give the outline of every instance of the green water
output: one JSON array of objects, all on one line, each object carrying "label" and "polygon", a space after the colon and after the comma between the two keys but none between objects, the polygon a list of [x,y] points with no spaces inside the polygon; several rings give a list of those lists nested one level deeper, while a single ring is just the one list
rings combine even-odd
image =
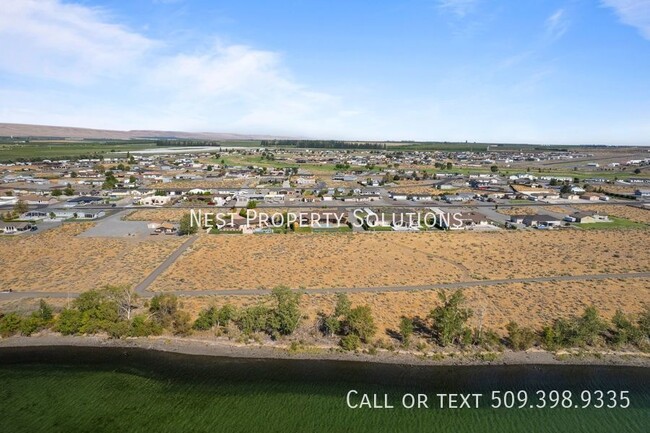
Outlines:
[{"label": "green water", "polygon": [[[107,432],[139,431],[158,432],[176,431],[199,432],[562,432],[650,432],[650,369],[625,367],[564,366],[417,367],[322,361],[236,359],[191,356],[129,349],[59,348],[0,349],[0,432],[78,431]],[[428,395],[445,392],[483,393],[489,397],[492,390],[523,390],[540,390],[628,390],[630,399],[630,408],[546,409],[492,409],[483,405],[477,409],[405,409],[399,404],[404,393],[424,393]],[[371,393],[388,394],[395,409],[349,409],[346,404],[346,394],[351,389]]]}]

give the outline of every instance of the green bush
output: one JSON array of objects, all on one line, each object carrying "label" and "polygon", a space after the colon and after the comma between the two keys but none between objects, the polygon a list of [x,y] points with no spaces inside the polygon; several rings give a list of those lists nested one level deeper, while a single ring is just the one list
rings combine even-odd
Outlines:
[{"label": "green bush", "polygon": [[525,327],[521,327],[515,322],[512,321],[505,326],[508,333],[507,339],[509,347],[514,350],[526,350],[533,346],[536,338],[535,333],[531,328]]},{"label": "green bush", "polygon": [[361,340],[359,336],[355,334],[349,334],[341,338],[339,343],[342,348],[347,351],[351,351],[356,350],[361,346]]},{"label": "green bush", "polygon": [[0,336],[4,337],[8,337],[17,333],[21,329],[21,325],[22,319],[18,314],[12,312],[5,315],[0,318]]},{"label": "green bush", "polygon": [[371,337],[376,333],[376,326],[375,326],[370,307],[365,305],[363,306],[359,306],[351,309],[344,322],[343,328],[346,334],[352,334],[356,335],[364,342],[368,342]]},{"label": "green bush", "polygon": [[83,313],[76,309],[63,309],[59,315],[55,325],[54,329],[64,335],[72,335],[80,333],[81,329],[83,325]]}]

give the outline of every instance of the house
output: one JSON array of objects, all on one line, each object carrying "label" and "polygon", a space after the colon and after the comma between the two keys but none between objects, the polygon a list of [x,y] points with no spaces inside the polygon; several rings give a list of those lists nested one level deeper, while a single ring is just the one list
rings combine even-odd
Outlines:
[{"label": "house", "polygon": [[169,196],[161,196],[153,195],[151,196],[143,197],[136,201],[139,205],[148,206],[162,206],[168,203],[173,199]]},{"label": "house", "polygon": [[171,223],[167,222],[162,222],[164,223],[153,223],[148,225],[149,228],[154,228],[154,232],[151,234],[155,235],[160,234],[165,234],[169,235],[174,234],[177,232],[177,228]]},{"label": "house", "polygon": [[45,212],[41,211],[29,211],[20,215],[20,219],[23,220],[35,221],[42,220],[49,217],[48,216],[49,214]]},{"label": "house", "polygon": [[30,230],[34,227],[31,223],[25,222],[2,222],[0,225],[0,233],[9,234],[15,234],[25,232]]},{"label": "house", "polygon": [[416,202],[421,201],[431,201],[433,198],[431,194],[409,194],[409,199]]},{"label": "house", "polygon": [[64,207],[72,207],[80,205],[96,204],[100,204],[104,201],[104,197],[83,196],[77,197],[69,200],[65,202]]},{"label": "house", "polygon": [[452,195],[445,195],[443,199],[449,203],[456,202],[465,202],[473,200],[475,196],[475,194],[471,193],[458,193],[460,194]]},{"label": "house", "polygon": [[601,195],[597,193],[593,193],[587,192],[580,196],[580,199],[584,200],[595,201],[600,200]]},{"label": "house", "polygon": [[611,222],[608,216],[604,214],[599,214],[598,212],[586,211],[582,211],[580,212],[576,212],[570,215],[566,220],[583,224],[586,223],[607,222]]},{"label": "house", "polygon": [[390,192],[389,193],[389,197],[393,199],[394,200],[406,200],[408,199],[408,195],[406,193]]},{"label": "house", "polygon": [[539,214],[535,215],[512,215],[509,222],[517,224],[522,224],[528,227],[553,227],[560,226],[562,222],[560,219],[549,215]]}]

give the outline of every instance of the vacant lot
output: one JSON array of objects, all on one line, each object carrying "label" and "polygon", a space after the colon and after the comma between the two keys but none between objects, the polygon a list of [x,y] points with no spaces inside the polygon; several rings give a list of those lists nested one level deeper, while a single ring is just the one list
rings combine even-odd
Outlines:
[{"label": "vacant lot", "polygon": [[108,238],[83,238],[75,236],[91,227],[92,223],[72,223],[38,234],[27,237],[16,236],[0,238],[0,261],[2,269],[0,276],[0,286],[4,289],[12,289],[16,291],[38,291],[79,292],[108,285],[133,285],[141,281],[184,240],[179,237],[154,237],[141,241],[130,239]]},{"label": "vacant lot", "polygon": [[447,232],[405,233],[315,234],[235,236],[204,236],[153,284],[152,289],[161,291],[180,289],[191,290],[253,288],[268,288],[284,285],[294,288],[359,287],[420,285],[484,279],[524,278],[542,276],[650,271],[650,230],[630,230],[626,231],[525,231],[490,233],[451,233]]},{"label": "vacant lot", "polygon": [[[632,315],[639,313],[643,308],[643,303],[650,303],[650,287],[647,280],[631,279],[627,280],[610,280],[552,283],[513,284],[465,289],[466,305],[475,312],[468,324],[476,328],[481,317],[484,325],[504,335],[506,325],[511,319],[521,324],[538,328],[557,318],[580,314],[587,305],[595,305],[604,317],[610,319],[618,308]],[[367,304],[371,307],[378,330],[377,337],[387,338],[386,330],[397,330],[401,316],[425,318],[439,303],[436,291],[427,291],[349,294],[353,305]],[[196,297],[183,299],[184,306],[195,317],[201,309],[211,305],[220,306],[228,303],[241,307],[268,301],[269,297],[255,296],[229,296],[225,297]],[[307,317],[302,324],[313,327],[318,312],[332,313],[335,302],[335,294],[315,294],[301,297],[301,308]]]}]

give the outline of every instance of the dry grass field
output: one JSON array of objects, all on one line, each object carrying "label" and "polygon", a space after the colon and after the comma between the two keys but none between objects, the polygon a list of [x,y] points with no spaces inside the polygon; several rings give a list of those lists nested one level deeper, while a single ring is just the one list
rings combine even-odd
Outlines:
[{"label": "dry grass field", "polygon": [[0,262],[2,270],[0,277],[0,288],[18,291],[80,292],[109,285],[134,285],[140,282],[168,256],[184,240],[179,237],[154,237],[150,240],[140,241],[133,239],[109,238],[83,238],[75,236],[91,227],[92,223],[71,223],[42,233],[26,236],[0,237]]},{"label": "dry grass field", "polygon": [[[650,303],[650,286],[647,280],[631,279],[627,280],[607,280],[554,283],[507,284],[497,286],[479,287],[462,290],[466,298],[466,306],[473,309],[474,313],[468,324],[476,328],[482,311],[483,325],[504,335],[506,323],[513,320],[521,324],[538,328],[557,318],[581,314],[586,306],[595,305],[603,316],[610,319],[618,308],[629,314],[636,314],[643,310],[643,303]],[[371,308],[378,330],[377,336],[386,339],[388,330],[397,330],[401,316],[425,318],[439,303],[436,291],[361,293],[348,295],[354,305],[368,304]],[[226,296],[222,297],[202,297],[182,298],[183,305],[195,317],[201,309],[212,305],[219,306],[229,303],[241,307],[269,301],[269,297],[255,296]],[[314,294],[301,296],[301,308],[307,318],[303,322],[304,326],[313,326],[319,311],[329,314],[334,310],[335,294]]]},{"label": "dry grass field", "polygon": [[183,215],[187,214],[189,211],[188,209],[170,208],[150,209],[140,209],[133,212],[124,217],[124,220],[131,221],[149,221],[160,222],[164,221],[175,222],[179,222]]},{"label": "dry grass field", "polygon": [[420,285],[486,279],[526,278],[539,276],[574,275],[650,271],[650,230],[611,231],[519,231],[491,233],[462,232],[327,234],[265,235],[204,235],[163,274],[151,286],[154,291],[256,288],[270,288],[280,285],[296,288],[357,287]]},{"label": "dry grass field", "polygon": [[503,207],[499,207],[496,212],[506,215],[534,215],[541,212],[541,209],[538,207],[517,207],[513,206],[508,208]]}]

